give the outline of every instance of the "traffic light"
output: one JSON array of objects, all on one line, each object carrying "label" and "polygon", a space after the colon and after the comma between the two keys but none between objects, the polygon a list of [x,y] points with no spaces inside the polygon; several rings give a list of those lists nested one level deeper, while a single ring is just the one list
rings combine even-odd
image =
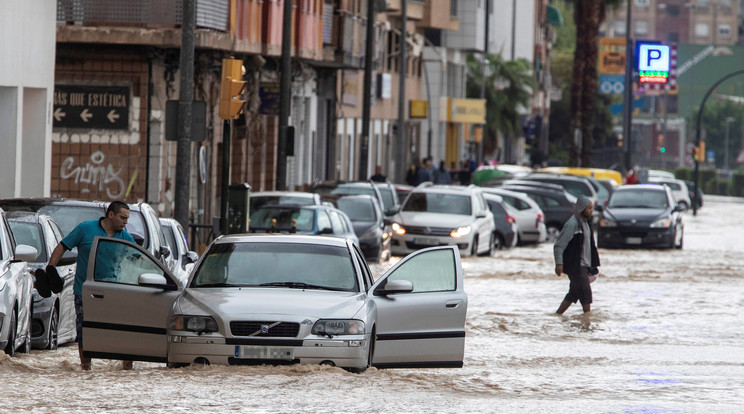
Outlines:
[{"label": "traffic light", "polygon": [[704,162],[705,160],[705,142],[701,141],[697,147],[696,145],[693,149],[693,157],[694,161],[699,162]]},{"label": "traffic light", "polygon": [[618,147],[622,147],[623,145],[623,134],[618,134],[617,137],[617,145]]},{"label": "traffic light", "polygon": [[222,72],[220,96],[219,117],[226,120],[232,119],[236,117],[242,112],[245,101],[242,96],[247,82],[242,79],[246,72],[241,60],[235,59],[223,59],[222,64]]},{"label": "traffic light", "polygon": [[659,134],[658,137],[658,149],[661,154],[665,153],[664,139],[664,135],[663,134]]}]

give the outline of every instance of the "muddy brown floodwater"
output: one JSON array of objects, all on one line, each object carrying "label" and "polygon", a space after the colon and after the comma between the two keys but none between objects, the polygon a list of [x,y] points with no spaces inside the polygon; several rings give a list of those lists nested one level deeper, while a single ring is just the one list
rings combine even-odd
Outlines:
[{"label": "muddy brown floodwater", "polygon": [[[600,277],[593,285],[595,302],[591,313],[585,316],[576,304],[563,316],[553,314],[567,289],[568,281],[553,274],[552,244],[498,251],[493,258],[464,258],[465,286],[469,298],[465,360],[463,369],[378,370],[373,368],[360,375],[327,366],[237,367],[210,366],[168,370],[164,365],[136,362],[134,371],[121,371],[119,363],[94,359],[93,371],[80,372],[76,346],[62,346],[58,351],[37,351],[11,359],[0,352],[0,375],[2,385],[1,412],[153,412],[456,412],[645,413],[744,412],[744,199],[706,196],[706,203],[696,216],[685,214],[685,250],[599,250],[603,264]],[[378,275],[390,264],[372,266]]]}]

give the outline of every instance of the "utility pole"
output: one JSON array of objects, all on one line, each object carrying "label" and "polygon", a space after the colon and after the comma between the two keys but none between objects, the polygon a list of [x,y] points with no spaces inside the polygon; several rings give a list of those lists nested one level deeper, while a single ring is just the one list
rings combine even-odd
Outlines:
[{"label": "utility pole", "polygon": [[367,170],[368,170],[370,123],[371,99],[372,75],[372,65],[374,45],[374,33],[375,5],[376,1],[368,0],[367,5],[366,49],[365,53],[363,102],[362,117],[362,129],[360,151],[360,155],[359,172],[358,177],[359,181],[366,181],[368,178]]},{"label": "utility pole", "polygon": [[632,168],[631,161],[632,139],[632,114],[633,74],[633,43],[631,35],[631,18],[632,2],[628,0],[627,3],[626,28],[626,41],[625,82],[623,116],[623,135],[625,143],[625,166],[628,171]]},{"label": "utility pole", "polygon": [[[490,0],[485,0],[485,25],[484,50],[482,64],[482,78],[480,95],[481,99],[486,99],[486,93],[485,86],[486,80],[487,58],[489,47],[489,32],[490,10]],[[483,151],[486,134],[486,125],[484,124],[482,128],[481,139],[478,145],[478,157],[477,159],[478,163],[482,162],[484,157]],[[513,38],[511,42],[515,42]]]},{"label": "utility pole", "polygon": [[401,25],[400,48],[399,55],[400,61],[399,82],[398,129],[396,150],[395,177],[397,177],[396,182],[404,182],[406,170],[408,169],[406,162],[406,154],[408,150],[406,141],[405,102],[405,85],[407,69],[407,42],[406,38],[407,32],[406,28],[407,24],[407,0],[401,0]]},{"label": "utility pole", "polygon": [[174,218],[181,224],[184,229],[189,229],[189,186],[190,182],[192,106],[194,85],[194,55],[196,10],[195,5],[195,0],[183,0],[183,10],[182,35],[180,53],[180,77],[178,115],[178,128],[177,149]]},{"label": "utility pole", "polygon": [[287,152],[288,124],[291,102],[291,52],[292,16],[293,0],[284,0],[282,41],[281,54],[280,97],[279,128],[279,137],[277,145],[277,154],[276,181],[275,186],[277,191],[282,191],[286,190],[286,164]]}]

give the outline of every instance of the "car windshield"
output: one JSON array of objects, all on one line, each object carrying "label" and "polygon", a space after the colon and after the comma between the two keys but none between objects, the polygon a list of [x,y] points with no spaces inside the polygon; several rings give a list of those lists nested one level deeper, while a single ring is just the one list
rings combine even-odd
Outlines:
[{"label": "car windshield", "polygon": [[300,243],[220,243],[212,246],[205,256],[193,279],[191,287],[251,287],[317,289],[348,291],[358,291],[357,279],[350,253],[346,247],[341,247]]},{"label": "car windshield", "polygon": [[254,196],[250,197],[250,211],[254,211],[265,205],[291,204],[300,205],[311,205],[315,204],[315,200],[311,197],[296,196],[290,195],[285,195],[281,196]]},{"label": "car windshield", "polygon": [[314,228],[315,218],[315,211],[311,209],[297,208],[282,208],[264,207],[256,210],[250,216],[250,227],[258,229],[268,229],[272,227],[272,219],[276,220],[274,227],[278,230],[289,230],[294,227],[297,232],[312,232]]},{"label": "car windshield", "polygon": [[616,191],[612,196],[608,204],[608,208],[643,208],[664,209],[669,207],[668,200],[665,192],[661,191]]},{"label": "car windshield", "polygon": [[32,262],[46,262],[48,259],[46,250],[42,244],[43,236],[41,232],[41,228],[39,224],[35,223],[14,221],[10,221],[9,225],[17,244],[24,244],[35,248],[39,254]]},{"label": "car windshield", "polygon": [[401,211],[440,213],[445,214],[468,215],[472,215],[471,208],[470,197],[468,196],[428,192],[414,192],[409,195],[405,204]]},{"label": "car windshield", "polygon": [[387,210],[394,208],[394,201],[392,189],[388,187],[378,187],[378,189],[381,194],[384,207]]},{"label": "car windshield", "polygon": [[68,234],[79,224],[85,221],[96,220],[105,216],[105,210],[102,208],[75,206],[55,205],[48,205],[40,208],[39,213],[51,216],[58,224],[64,235]]},{"label": "car windshield", "polygon": [[342,197],[337,200],[338,209],[346,213],[353,222],[362,221],[370,222],[376,220],[375,210],[371,200],[367,198],[362,198]]}]

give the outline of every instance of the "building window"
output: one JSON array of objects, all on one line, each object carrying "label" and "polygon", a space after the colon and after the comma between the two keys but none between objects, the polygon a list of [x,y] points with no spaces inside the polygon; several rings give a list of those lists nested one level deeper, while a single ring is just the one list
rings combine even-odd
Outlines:
[{"label": "building window", "polygon": [[727,24],[720,24],[718,27],[718,36],[722,38],[727,38],[731,37],[731,26]]},{"label": "building window", "polygon": [[648,34],[648,22],[643,20],[640,20],[635,22],[635,33],[640,35],[644,35]]},{"label": "building window", "polygon": [[695,36],[698,37],[708,37],[709,35],[709,25],[706,23],[696,23],[695,28]]},{"label": "building window", "polygon": [[638,7],[648,7],[650,2],[650,0],[635,0],[635,5]]},{"label": "building window", "polygon": [[671,32],[667,34],[667,42],[670,43],[679,43],[679,33],[677,32]]},{"label": "building window", "polygon": [[455,17],[457,16],[457,0],[450,0],[450,16]]},{"label": "building window", "polygon": [[622,20],[615,20],[613,24],[613,30],[616,36],[619,35],[625,35],[626,31],[626,22]]}]

